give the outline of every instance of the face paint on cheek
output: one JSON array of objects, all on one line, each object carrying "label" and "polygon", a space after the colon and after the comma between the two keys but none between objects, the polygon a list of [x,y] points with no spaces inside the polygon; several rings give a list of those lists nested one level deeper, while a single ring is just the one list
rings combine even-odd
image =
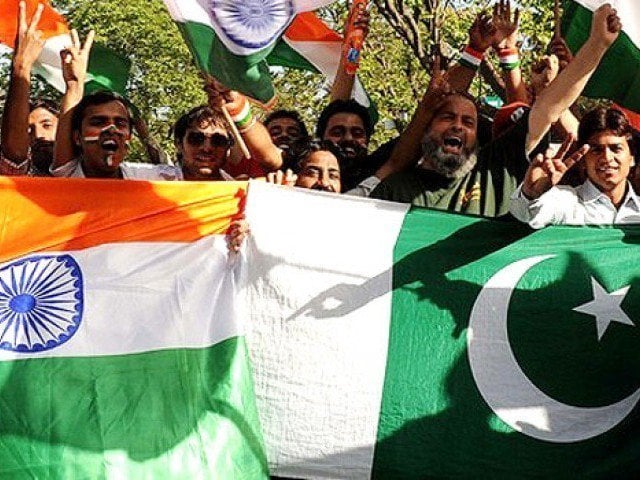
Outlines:
[{"label": "face paint on cheek", "polygon": [[[131,134],[128,131],[126,134],[119,131],[117,127],[113,124],[101,129],[94,129],[88,128],[88,135],[82,137],[83,141],[87,143],[100,143],[100,145],[105,152],[103,159],[104,166],[113,167],[115,162],[114,163],[115,152],[119,149],[118,142],[121,141],[125,148],[128,149],[130,145]],[[108,145],[103,145],[107,140],[111,140]],[[119,138],[121,140],[113,140],[113,137]]]}]

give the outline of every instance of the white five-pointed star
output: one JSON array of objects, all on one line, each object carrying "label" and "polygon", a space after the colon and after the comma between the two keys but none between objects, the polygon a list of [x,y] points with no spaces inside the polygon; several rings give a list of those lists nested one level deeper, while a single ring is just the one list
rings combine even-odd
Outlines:
[{"label": "white five-pointed star", "polygon": [[573,310],[582,313],[592,315],[596,317],[597,330],[598,340],[601,340],[609,325],[613,321],[623,324],[636,326],[623,310],[621,305],[630,287],[629,285],[611,293],[607,293],[597,280],[592,277],[592,288],[594,300],[574,308]]}]

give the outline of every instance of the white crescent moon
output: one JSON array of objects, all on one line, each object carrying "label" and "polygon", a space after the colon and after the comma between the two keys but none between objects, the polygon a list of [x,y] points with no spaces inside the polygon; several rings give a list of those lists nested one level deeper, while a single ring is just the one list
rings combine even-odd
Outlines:
[{"label": "white crescent moon", "polygon": [[540,440],[562,443],[577,442],[597,436],[611,429],[623,420],[634,408],[640,397],[640,388],[628,397],[616,403],[604,407],[586,408],[571,406],[560,402],[546,395],[528,379],[518,364],[510,345],[507,332],[507,316],[511,295],[518,281],[531,267],[555,255],[541,255],[521,260],[509,265],[498,272],[487,282],[477,298],[472,310],[467,338],[468,352],[472,373],[481,395],[498,417],[517,431]]}]

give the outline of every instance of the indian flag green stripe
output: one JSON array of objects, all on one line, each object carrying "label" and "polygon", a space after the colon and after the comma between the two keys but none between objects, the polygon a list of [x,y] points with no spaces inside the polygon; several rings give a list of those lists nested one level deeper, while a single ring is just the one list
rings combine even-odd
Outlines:
[{"label": "indian flag green stripe", "polygon": [[258,420],[253,405],[253,389],[244,340],[236,337],[208,348],[194,349],[176,349],[119,356],[25,360],[0,363],[0,478],[111,478],[208,478],[251,479],[268,477]]},{"label": "indian flag green stripe", "polygon": [[224,84],[230,88],[240,91],[261,102],[266,103],[270,102],[275,96],[275,91],[271,82],[269,70],[265,60],[273,46],[247,56],[233,54],[226,47],[216,34],[215,30],[208,25],[191,21],[177,24],[183,37],[200,69],[213,75]]},{"label": "indian flag green stripe", "polygon": [[274,48],[268,56],[269,65],[279,66],[298,69],[311,71],[317,73],[321,73],[319,69],[317,68],[302,55],[293,48],[285,41],[280,41],[275,44]]},{"label": "indian flag green stripe", "polygon": [[[605,55],[598,68],[584,90],[583,94],[588,97],[610,99],[625,107],[635,111],[640,111],[640,76],[636,75],[640,68],[640,3],[629,1],[614,3],[622,22],[623,30],[618,38]],[[593,13],[601,4],[610,3],[604,0],[584,0],[578,1],[564,0],[564,11],[562,27],[563,35],[572,51],[576,52],[584,43],[589,35]]]}]

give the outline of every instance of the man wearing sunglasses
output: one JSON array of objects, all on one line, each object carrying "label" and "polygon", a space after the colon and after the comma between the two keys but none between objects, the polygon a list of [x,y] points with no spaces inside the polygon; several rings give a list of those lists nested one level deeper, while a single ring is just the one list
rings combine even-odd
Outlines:
[{"label": "man wearing sunglasses", "polygon": [[173,127],[174,144],[176,148],[177,162],[180,169],[180,176],[185,180],[229,180],[233,178],[223,170],[229,156],[230,150],[234,142],[227,130],[224,118],[217,112],[206,106],[198,106],[181,116]]}]

